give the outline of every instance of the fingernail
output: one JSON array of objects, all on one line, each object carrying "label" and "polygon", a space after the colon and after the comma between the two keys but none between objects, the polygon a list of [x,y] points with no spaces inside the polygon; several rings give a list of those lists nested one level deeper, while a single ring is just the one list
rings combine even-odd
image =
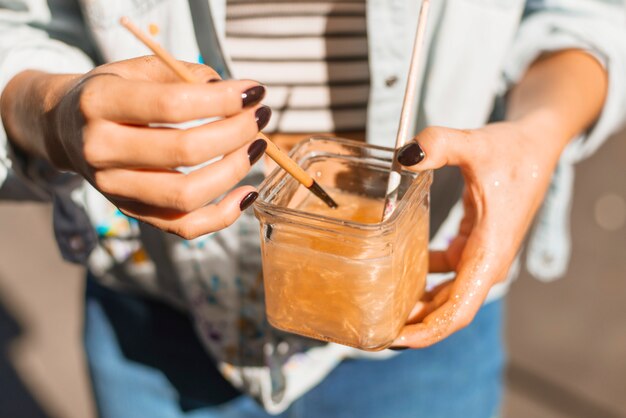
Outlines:
[{"label": "fingernail", "polygon": [[267,106],[263,106],[256,110],[255,115],[256,121],[258,128],[260,132],[268,123],[270,119],[272,113],[270,108]]},{"label": "fingernail", "polygon": [[209,83],[213,83],[222,81],[221,79],[217,78],[214,78],[210,79],[206,82]]},{"label": "fingernail", "polygon": [[265,151],[267,147],[267,143],[262,139],[257,139],[249,146],[248,151],[248,155],[251,166],[255,164],[259,159]]},{"label": "fingernail", "polygon": [[250,192],[241,200],[240,205],[240,209],[242,212],[252,205],[252,203],[256,200],[258,196],[258,192]]},{"label": "fingernail", "polygon": [[395,347],[389,347],[389,350],[398,351],[402,351],[407,349],[410,347],[402,346],[399,346]]},{"label": "fingernail", "polygon": [[400,164],[407,166],[411,166],[415,165],[419,163],[425,158],[425,154],[417,142],[413,141],[400,149],[397,154],[397,159]]},{"label": "fingernail", "polygon": [[249,107],[255,105],[261,101],[265,95],[265,87],[260,85],[248,89],[242,93],[241,98],[242,96],[242,105],[244,108]]}]

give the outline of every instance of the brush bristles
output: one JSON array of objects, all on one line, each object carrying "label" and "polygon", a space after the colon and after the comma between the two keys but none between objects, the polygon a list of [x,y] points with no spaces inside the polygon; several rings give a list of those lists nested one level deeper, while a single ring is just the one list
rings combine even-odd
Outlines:
[{"label": "brush bristles", "polygon": [[323,190],[319,184],[314,180],[313,179],[313,183],[309,188],[309,190],[322,200],[330,207],[334,209],[338,207],[338,204],[329,196],[327,192]]}]

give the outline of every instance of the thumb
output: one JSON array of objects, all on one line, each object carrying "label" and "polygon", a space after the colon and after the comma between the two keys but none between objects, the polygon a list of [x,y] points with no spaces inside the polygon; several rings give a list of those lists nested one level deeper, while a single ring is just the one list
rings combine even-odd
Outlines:
[{"label": "thumb", "polygon": [[185,66],[192,72],[199,82],[209,82],[220,81],[221,79],[220,75],[212,68],[207,65],[187,62],[180,62]]},{"label": "thumb", "polygon": [[428,127],[418,134],[414,139],[404,146],[399,149],[397,153],[397,160],[404,166],[415,171],[422,171],[440,168],[447,165],[466,166],[472,161],[472,156],[476,154],[479,143],[472,131],[466,130],[462,130],[440,127]]}]

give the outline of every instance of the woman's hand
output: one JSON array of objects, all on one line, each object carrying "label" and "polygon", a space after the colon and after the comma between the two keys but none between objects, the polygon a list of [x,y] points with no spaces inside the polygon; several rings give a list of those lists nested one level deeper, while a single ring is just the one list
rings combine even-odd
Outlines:
[{"label": "woman's hand", "polygon": [[397,158],[407,168],[417,171],[436,169],[446,165],[460,166],[466,185],[463,198],[464,214],[458,234],[451,242],[447,250],[430,252],[430,272],[456,272],[456,278],[440,285],[428,293],[417,303],[395,345],[414,348],[425,347],[437,342],[469,324],[483,303],[492,285],[504,279],[549,185],[559,154],[555,152],[546,152],[541,142],[545,137],[539,132],[532,133],[525,130],[523,123],[503,122],[468,131],[434,127],[426,129],[411,143],[400,150]]},{"label": "woman's hand", "polygon": [[608,91],[608,79],[606,71],[593,55],[581,50],[565,50],[543,55],[532,64],[524,76],[508,95],[507,122],[492,124],[476,130],[463,131],[443,128],[428,128],[399,152],[399,163],[417,171],[434,169],[447,165],[459,165],[465,181],[464,213],[459,232],[447,250],[430,254],[430,271],[435,272],[456,272],[455,280],[441,285],[427,293],[411,314],[407,325],[395,342],[396,346],[417,348],[432,345],[469,324],[483,303],[492,285],[504,279],[549,185],[552,174],[562,151],[572,138],[589,127],[599,116]]},{"label": "woman's hand", "polygon": [[[248,186],[235,189],[217,204],[208,204],[234,186],[243,178],[265,149],[265,141],[254,141],[258,132],[268,123],[271,113],[268,107],[258,105],[265,93],[264,87],[253,81],[221,81],[213,70],[203,65],[187,64],[197,77],[208,82],[201,84],[183,83],[156,57],[143,57],[101,66],[84,75],[54,75],[32,71],[19,74],[9,83],[2,97],[3,120],[10,137],[21,149],[48,159],[57,169],[74,171],[82,176],[101,192],[125,214],[186,238],[191,238],[229,226],[255,198],[254,188]],[[188,129],[172,129],[153,125],[178,123],[216,117],[223,119]],[[198,165],[222,156],[224,157],[188,174],[177,171],[176,167]]]}]

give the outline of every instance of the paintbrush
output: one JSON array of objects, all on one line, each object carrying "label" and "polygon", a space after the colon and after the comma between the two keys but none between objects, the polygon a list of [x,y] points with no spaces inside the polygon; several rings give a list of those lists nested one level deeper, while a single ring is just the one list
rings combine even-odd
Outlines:
[{"label": "paintbrush", "polygon": [[258,135],[267,142],[267,146],[265,153],[277,163],[282,168],[295,178],[299,182],[327,204],[330,208],[338,208],[337,204],[307,172],[303,169],[292,159],[284,153],[270,140],[262,133]]},{"label": "paintbrush", "polygon": [[389,218],[395,209],[397,205],[399,189],[401,181],[401,172],[402,168],[400,164],[397,160],[397,150],[401,148],[410,138],[411,134],[410,130],[417,115],[419,107],[418,99],[418,81],[427,21],[429,6],[429,0],[423,0],[420,10],[415,37],[403,104],[400,117],[400,121],[396,138],[395,150],[388,182],[383,213],[383,221]]}]

